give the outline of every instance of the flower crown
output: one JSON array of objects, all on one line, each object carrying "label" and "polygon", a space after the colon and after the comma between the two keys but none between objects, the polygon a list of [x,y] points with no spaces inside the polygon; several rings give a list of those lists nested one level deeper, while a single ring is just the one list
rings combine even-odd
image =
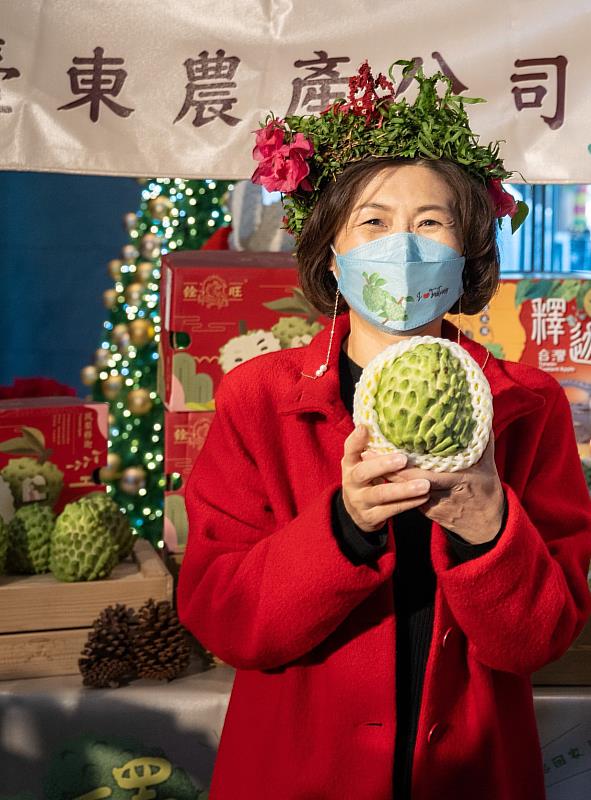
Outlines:
[{"label": "flower crown", "polygon": [[[480,98],[471,98],[453,95],[451,79],[439,71],[428,77],[412,61],[398,60],[389,69],[390,81],[381,73],[374,77],[366,60],[349,80],[348,99],[337,99],[318,115],[290,115],[281,120],[270,113],[257,132],[253,156],[259,163],[251,179],[271,191],[280,191],[286,215],[284,221],[286,229],[298,239],[306,220],[323,190],[349,163],[370,157],[439,159],[444,158],[456,163],[485,184],[491,197],[499,223],[504,216],[510,216],[513,233],[524,222],[529,210],[523,201],[516,202],[501,186],[513,173],[506,170],[498,154],[499,141],[485,146],[478,144],[478,136],[471,131],[464,104],[486,102]],[[419,85],[415,103],[409,104],[405,98],[397,99],[392,72],[394,65],[403,65],[403,78],[414,78]],[[441,97],[437,89],[439,81],[447,87]]]}]

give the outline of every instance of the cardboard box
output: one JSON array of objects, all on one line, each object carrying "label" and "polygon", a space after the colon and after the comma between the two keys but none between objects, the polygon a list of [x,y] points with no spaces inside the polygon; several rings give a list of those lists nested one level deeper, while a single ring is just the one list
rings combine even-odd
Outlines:
[{"label": "cardboard box", "polygon": [[186,544],[188,532],[188,522],[184,500],[184,488],[196,458],[203,447],[215,412],[173,412],[165,411],[165,438],[164,459],[166,482],[164,509],[164,531],[163,536],[166,549],[171,553],[183,553]]},{"label": "cardboard box", "polygon": [[48,489],[42,467],[45,460],[53,463],[63,474],[64,483],[62,491],[54,508],[59,513],[65,504],[85,494],[103,488],[97,485],[99,468],[106,465],[108,432],[108,405],[69,397],[14,399],[0,401],[0,470],[13,459],[26,458],[33,459],[40,465],[39,472],[23,481],[22,488],[25,502],[43,499]]},{"label": "cardboard box", "polygon": [[[545,275],[507,276],[502,279],[498,292],[479,315],[471,316],[463,315],[461,326],[464,333],[489,348],[495,356],[513,361],[526,363],[551,373],[562,385],[570,401],[577,441],[581,457],[591,457],[590,441],[591,437],[591,279],[587,276],[571,273],[558,277]],[[459,318],[450,316],[456,325]]]},{"label": "cardboard box", "polygon": [[117,565],[108,578],[98,581],[65,583],[58,581],[50,573],[39,575],[0,576],[0,680],[8,679],[73,674],[78,674],[78,660],[93,622],[107,606],[121,603],[137,609],[149,599],[173,601],[173,578],[150,542],[137,538],[132,556]]},{"label": "cardboard box", "polygon": [[561,658],[547,665],[532,675],[532,684],[539,686],[591,686],[591,620],[589,620],[578,638]]},{"label": "cardboard box", "polygon": [[[305,299],[299,288],[295,258],[285,253],[261,253],[226,251],[186,251],[165,255],[162,261],[161,296],[162,322],[159,391],[167,409],[174,411],[213,411],[215,391],[223,374],[238,364],[257,355],[290,346],[306,344],[325,322]],[[292,337],[272,329],[281,319],[287,317],[308,324]]]}]

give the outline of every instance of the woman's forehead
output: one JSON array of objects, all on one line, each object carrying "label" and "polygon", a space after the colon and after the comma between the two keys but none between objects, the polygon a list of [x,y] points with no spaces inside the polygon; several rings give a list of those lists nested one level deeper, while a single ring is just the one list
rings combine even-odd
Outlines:
[{"label": "woman's forehead", "polygon": [[352,212],[357,213],[364,206],[385,210],[395,209],[399,204],[421,206],[432,204],[449,208],[453,208],[453,195],[445,179],[433,170],[421,165],[398,165],[387,167],[371,178],[359,193],[353,205]]}]

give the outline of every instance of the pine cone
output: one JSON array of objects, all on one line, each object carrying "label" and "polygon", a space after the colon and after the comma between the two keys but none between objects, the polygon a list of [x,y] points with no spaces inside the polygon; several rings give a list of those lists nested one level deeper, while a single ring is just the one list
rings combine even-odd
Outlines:
[{"label": "pine cone", "polygon": [[133,610],[121,604],[106,607],[94,623],[78,663],[84,685],[99,688],[117,687],[134,675],[134,667],[131,644],[131,633],[136,624]]},{"label": "pine cone", "polygon": [[167,601],[156,602],[152,598],[140,608],[137,615],[138,624],[133,633],[133,650],[138,677],[162,680],[171,680],[181,674],[188,666],[191,656],[191,646],[189,636],[181,625],[171,604]]}]

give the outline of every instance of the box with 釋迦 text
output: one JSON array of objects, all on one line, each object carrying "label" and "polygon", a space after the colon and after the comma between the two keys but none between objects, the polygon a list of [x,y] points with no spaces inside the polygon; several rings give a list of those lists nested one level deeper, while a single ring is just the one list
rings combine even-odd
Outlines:
[{"label": "box with \u91cb\u8fe6 text", "polygon": [[15,508],[36,501],[47,502],[58,514],[66,504],[89,492],[101,490],[98,480],[98,470],[106,465],[108,434],[108,405],[69,397],[12,399],[0,401],[0,472],[4,488],[8,487],[12,495]]},{"label": "box with \u91cb\u8fe6 text", "polygon": [[166,255],[162,259],[161,300],[162,327],[159,368],[159,393],[168,411],[213,411],[215,392],[222,376],[241,363],[261,354],[306,345],[327,323],[307,300],[298,285],[298,277],[295,259],[287,253],[261,253],[241,251],[185,251]]}]

